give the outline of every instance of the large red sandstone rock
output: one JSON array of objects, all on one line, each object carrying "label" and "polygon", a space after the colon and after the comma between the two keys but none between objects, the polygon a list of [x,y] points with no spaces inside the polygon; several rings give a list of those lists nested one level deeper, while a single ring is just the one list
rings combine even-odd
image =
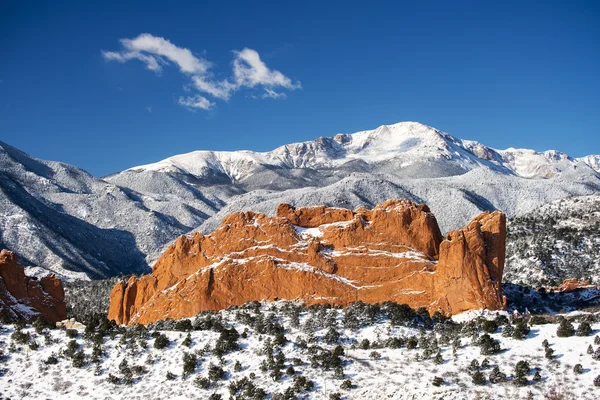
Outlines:
[{"label": "large red sandstone rock", "polygon": [[40,315],[50,322],[55,322],[66,319],[66,304],[64,300],[65,295],[61,281],[53,275],[39,278],[25,276],[24,267],[18,264],[16,254],[3,249],[0,253],[0,313],[6,314],[11,317],[19,317],[29,319]]},{"label": "large red sandstone rock", "polygon": [[121,324],[146,323],[168,318],[175,319],[192,316],[204,310],[217,310],[251,301],[282,299],[302,299],[306,304],[327,303],[345,305],[359,300],[372,303],[388,300],[450,314],[476,309],[504,309],[506,305],[500,286],[504,266],[506,223],[504,213],[483,213],[462,229],[450,233],[443,239],[436,221],[427,206],[404,200],[390,200],[370,210],[362,208],[353,211],[335,208],[318,207],[297,209],[285,204],[279,205],[275,218],[252,212],[234,213],[225,218],[219,228],[209,235],[196,234],[180,237],[154,265],[152,274],[117,284],[111,294],[109,318]]}]

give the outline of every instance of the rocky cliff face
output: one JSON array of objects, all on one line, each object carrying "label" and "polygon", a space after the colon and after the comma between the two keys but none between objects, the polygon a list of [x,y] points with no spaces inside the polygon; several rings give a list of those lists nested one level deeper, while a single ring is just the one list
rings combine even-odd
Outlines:
[{"label": "rocky cliff face", "polygon": [[217,310],[255,300],[300,299],[308,304],[325,303],[344,305],[357,301],[374,302],[393,301],[453,315],[471,309],[504,309],[506,304],[500,286],[504,264],[506,225],[505,215],[499,212],[481,214],[461,230],[450,232],[444,240],[435,218],[426,205],[419,205],[407,200],[389,200],[371,209],[359,208],[353,211],[339,208],[314,207],[297,209],[286,204],[279,205],[275,218],[252,212],[235,213],[225,218],[219,228],[209,235],[199,233],[180,237],[154,265],[152,274],[118,283],[111,293],[109,317],[121,324],[146,323],[168,318],[177,319],[192,316],[204,310]]},{"label": "rocky cliff face", "polygon": [[19,265],[15,254],[3,249],[0,253],[0,312],[10,318],[21,318],[30,319],[40,315],[50,322],[56,322],[66,319],[66,305],[64,301],[64,292],[61,280],[51,275],[39,279],[25,275],[23,266]]}]

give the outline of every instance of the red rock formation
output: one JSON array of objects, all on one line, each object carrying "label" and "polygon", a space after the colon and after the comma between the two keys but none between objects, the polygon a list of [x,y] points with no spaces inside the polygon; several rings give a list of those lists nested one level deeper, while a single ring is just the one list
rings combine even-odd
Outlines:
[{"label": "red rock formation", "polygon": [[3,249],[0,253],[0,312],[11,317],[19,317],[29,319],[41,315],[50,322],[55,322],[66,319],[66,304],[64,300],[64,291],[61,281],[53,275],[44,277],[39,280],[34,277],[25,276],[24,267],[18,264],[16,254]]},{"label": "red rock formation", "polygon": [[327,303],[345,305],[359,300],[372,303],[388,300],[450,314],[476,309],[505,309],[505,303],[500,284],[504,265],[506,222],[504,213],[483,213],[462,229],[450,233],[443,239],[436,221],[427,206],[404,200],[390,200],[370,210],[362,208],[353,211],[335,208],[317,207],[296,209],[286,204],[279,205],[275,218],[252,212],[234,213],[225,218],[219,228],[209,235],[197,233],[179,238],[154,265],[152,274],[117,284],[111,294],[109,317],[121,324],[146,323],[168,318],[175,319],[192,316],[204,310],[217,310],[255,300],[302,299],[308,304]]},{"label": "red rock formation", "polygon": [[576,278],[571,278],[563,281],[559,286],[551,287],[546,287],[543,289],[547,292],[567,292],[576,291],[582,289],[594,289],[598,287],[584,280],[579,280]]}]

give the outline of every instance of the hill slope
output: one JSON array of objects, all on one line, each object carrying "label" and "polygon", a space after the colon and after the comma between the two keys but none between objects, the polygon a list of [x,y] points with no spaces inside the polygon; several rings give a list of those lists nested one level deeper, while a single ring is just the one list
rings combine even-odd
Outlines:
[{"label": "hill slope", "polygon": [[511,220],[508,227],[507,248],[507,260],[505,274],[505,281],[528,284],[533,286],[556,285],[568,278],[584,279],[596,283],[600,282],[600,194],[588,196],[576,197],[553,202],[531,212]]}]

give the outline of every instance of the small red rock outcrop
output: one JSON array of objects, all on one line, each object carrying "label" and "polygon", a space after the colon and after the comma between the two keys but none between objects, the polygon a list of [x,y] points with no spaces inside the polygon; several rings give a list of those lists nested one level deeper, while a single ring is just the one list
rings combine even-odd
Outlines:
[{"label": "small red rock outcrop", "polygon": [[353,211],[328,207],[295,208],[286,204],[279,205],[275,217],[253,212],[232,213],[209,235],[195,234],[180,237],[154,265],[152,274],[118,283],[111,293],[109,318],[120,324],[147,323],[168,318],[177,319],[193,316],[204,310],[218,310],[252,301],[283,299],[302,299],[306,304],[323,303],[345,305],[359,300],[371,303],[389,301],[407,304],[414,308],[424,306],[432,312],[439,311],[447,315],[475,309],[505,309],[506,302],[501,290],[505,253],[506,219],[502,212],[483,213],[463,228],[449,233],[445,239],[441,235],[436,219],[426,205],[419,205],[407,200],[389,200],[369,210],[363,207]]},{"label": "small red rock outcrop", "polygon": [[18,262],[16,254],[3,249],[0,253],[0,312],[11,317],[30,319],[40,315],[50,322],[56,322],[66,319],[66,304],[64,300],[65,295],[61,281],[53,275],[44,277],[40,279],[26,276],[23,268]]},{"label": "small red rock outcrop", "polygon": [[581,281],[576,278],[570,278],[563,281],[559,286],[551,287],[546,287],[543,289],[547,292],[569,292],[584,289],[593,289],[597,288],[597,286],[589,283],[588,281],[582,280]]}]

